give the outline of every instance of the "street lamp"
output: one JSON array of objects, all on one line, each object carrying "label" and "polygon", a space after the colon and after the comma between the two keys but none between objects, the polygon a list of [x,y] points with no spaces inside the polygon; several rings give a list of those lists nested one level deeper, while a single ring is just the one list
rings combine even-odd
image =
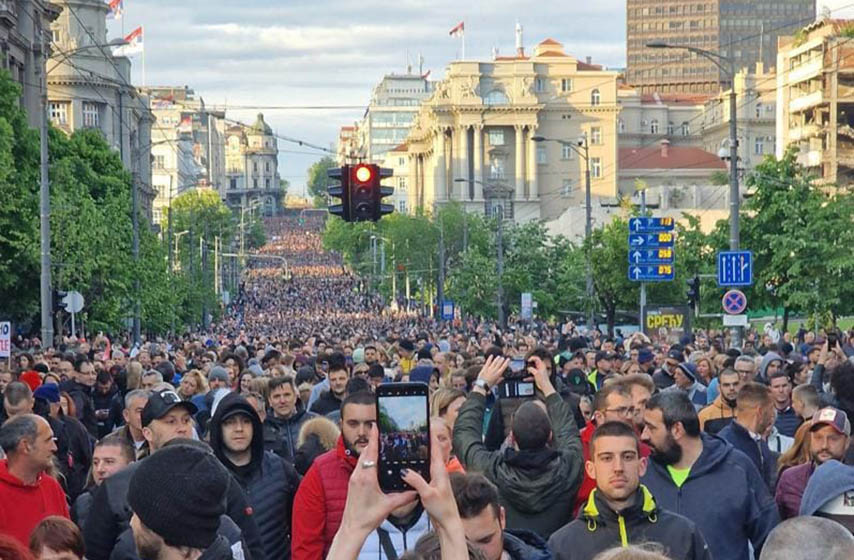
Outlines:
[{"label": "street lamp", "polygon": [[[673,45],[660,41],[647,43],[646,47],[654,49],[679,49],[689,51],[705,58],[715,64],[729,80],[730,84],[729,100],[730,110],[729,120],[730,196],[730,249],[734,251],[739,249],[740,241],[740,229],[739,218],[740,196],[738,167],[737,108],[736,110],[737,97],[735,87],[735,60],[715,52],[689,46]],[[741,331],[739,327],[735,327],[732,332],[733,338],[733,346],[741,347]]]},{"label": "street lamp", "polygon": [[[535,136],[531,139],[536,142],[543,142],[550,141],[559,143],[563,146],[567,146],[577,153],[585,161],[585,240],[589,245],[592,233],[592,204],[591,181],[589,150],[589,143],[586,135],[581,135],[576,142],[557,139],[551,139],[540,136]],[[586,322],[588,329],[592,331],[594,327],[593,299],[594,295],[591,256],[591,247],[589,247],[585,254],[585,264],[587,312]]]},{"label": "street lamp", "polygon": [[[482,185],[485,201],[485,215],[497,218],[497,233],[496,237],[497,257],[497,287],[498,309],[498,322],[503,331],[506,327],[506,321],[504,305],[503,280],[504,265],[503,260],[503,224],[506,213],[506,205],[512,204],[513,187],[494,179],[488,183],[475,179],[470,181]],[[468,183],[470,179],[457,178],[453,181]]]}]

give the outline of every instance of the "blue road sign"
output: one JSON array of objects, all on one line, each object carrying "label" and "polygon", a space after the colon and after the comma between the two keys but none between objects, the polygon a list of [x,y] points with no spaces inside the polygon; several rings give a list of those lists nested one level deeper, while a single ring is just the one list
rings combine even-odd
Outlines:
[{"label": "blue road sign", "polygon": [[719,286],[747,286],[752,285],[753,281],[752,268],[752,251],[723,251],[718,253],[717,264],[717,280]]},{"label": "blue road sign", "polygon": [[441,315],[443,320],[454,320],[454,301],[446,300],[443,302]]},{"label": "blue road sign", "polygon": [[628,253],[628,260],[630,264],[646,265],[673,264],[675,260],[674,250],[671,248],[658,248],[654,249],[630,249]]},{"label": "blue road sign", "polygon": [[629,219],[629,231],[632,233],[651,233],[668,232],[674,230],[674,219],[670,217],[637,217]]},{"label": "blue road sign", "polygon": [[630,281],[651,282],[657,282],[672,281],[675,275],[673,266],[668,264],[662,265],[630,265],[628,271],[628,277]]},{"label": "blue road sign", "polygon": [[726,292],[722,299],[723,310],[727,313],[733,315],[737,315],[743,313],[747,307],[747,299],[744,293],[739,290],[732,289]]},{"label": "blue road sign", "polygon": [[628,239],[630,250],[637,249],[669,247],[674,247],[674,237],[672,233],[664,232],[665,233],[630,234]]}]

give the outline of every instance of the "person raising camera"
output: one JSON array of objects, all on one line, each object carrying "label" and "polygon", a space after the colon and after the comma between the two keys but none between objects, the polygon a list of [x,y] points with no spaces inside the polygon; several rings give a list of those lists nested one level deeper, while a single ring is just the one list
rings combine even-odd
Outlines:
[{"label": "person raising camera", "polygon": [[535,532],[545,539],[571,519],[573,501],[581,479],[582,455],[578,429],[569,406],[556,391],[550,376],[552,361],[545,350],[535,349],[526,360],[525,371],[531,376],[522,381],[532,381],[544,398],[545,404],[533,398],[523,403],[513,415],[510,433],[511,448],[501,451],[488,451],[483,442],[482,431],[486,399],[489,391],[504,381],[504,373],[511,360],[496,355],[487,359],[467,400],[460,410],[454,429],[454,452],[468,471],[480,471],[499,488],[499,499],[506,512],[506,528],[511,529],[527,529]]}]

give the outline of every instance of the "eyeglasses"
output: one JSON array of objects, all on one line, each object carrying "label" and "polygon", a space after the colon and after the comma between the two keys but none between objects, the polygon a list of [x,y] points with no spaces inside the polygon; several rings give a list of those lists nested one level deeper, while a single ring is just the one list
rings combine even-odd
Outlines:
[{"label": "eyeglasses", "polygon": [[605,409],[606,412],[611,412],[615,413],[620,416],[625,417],[629,417],[634,416],[637,410],[635,407],[616,407],[618,408]]}]

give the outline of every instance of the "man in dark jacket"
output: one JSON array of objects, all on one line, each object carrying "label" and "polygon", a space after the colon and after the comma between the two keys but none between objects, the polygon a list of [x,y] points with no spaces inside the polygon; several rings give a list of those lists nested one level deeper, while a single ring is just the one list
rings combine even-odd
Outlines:
[{"label": "man in dark jacket", "polygon": [[327,378],[329,389],[323,392],[320,396],[313,404],[310,409],[312,413],[324,416],[332,412],[339,411],[342,402],[346,395],[346,386],[349,379],[349,374],[345,363],[334,362],[330,364]]},{"label": "man in dark jacket", "polygon": [[776,481],[776,459],[764,437],[774,424],[774,405],[769,387],[755,382],[748,382],[740,390],[737,397],[736,419],[720,431],[719,436],[749,457],[756,467],[765,482],[769,492],[773,492]]},{"label": "man in dark jacket", "polygon": [[81,421],[93,438],[98,438],[98,429],[92,397],[96,379],[96,373],[93,365],[85,355],[81,355],[75,362],[71,379],[61,383],[60,390],[69,394],[74,404],[77,419]]},{"label": "man in dark jacket", "polygon": [[487,560],[528,560],[551,560],[552,556],[547,547],[545,541],[533,532],[522,530],[515,531],[506,529],[506,510],[500,506],[497,487],[480,473],[469,474],[453,473],[451,477],[451,484],[467,539],[484,554]]},{"label": "man in dark jacket", "polygon": [[596,484],[578,518],[557,531],[550,537],[548,545],[556,560],[589,559],[610,548],[651,541],[664,545],[669,557],[684,560],[712,560],[708,546],[694,523],[682,516],[658,507],[650,491],[640,483],[640,476],[646,472],[646,460],[640,456],[640,443],[634,430],[624,422],[613,421],[600,424],[593,433],[590,443],[590,458],[586,463],[586,470]]},{"label": "man in dark jacket", "polygon": [[290,559],[291,525],[291,513],[294,495],[299,484],[299,478],[292,465],[272,452],[264,450],[262,425],[255,409],[238,393],[231,393],[222,398],[209,425],[210,444],[216,456],[238,481],[246,494],[260,532],[266,559]]},{"label": "man in dark jacket", "polygon": [[757,469],[748,457],[717,436],[701,434],[696,410],[686,394],[675,391],[666,391],[653,396],[647,404],[644,416],[645,426],[642,438],[652,449],[651,464],[641,480],[651,492],[659,506],[685,516],[701,528],[714,558],[733,560],[748,560],[750,542],[758,555],[768,534],[780,520],[773,500]]},{"label": "man in dark jacket", "polygon": [[486,396],[490,388],[503,380],[503,374],[511,360],[498,356],[491,356],[481,370],[469,397],[460,410],[454,429],[454,452],[467,470],[482,472],[492,482],[498,486],[501,504],[507,511],[507,526],[512,529],[529,529],[545,538],[570,520],[574,498],[580,484],[582,463],[581,446],[578,430],[568,405],[555,390],[549,375],[554,362],[551,358],[542,359],[543,349],[537,348],[526,361],[527,371],[533,378],[538,389],[545,397],[546,414],[539,403],[531,400],[520,406],[514,417],[510,435],[513,445],[503,451],[488,451],[481,436]]},{"label": "man in dark jacket", "polygon": [[[128,503],[128,487],[133,474],[148,458],[136,462],[105,480],[95,492],[86,525],[83,529],[87,560],[108,560],[120,536],[129,526],[131,512]],[[170,441],[177,438],[192,438],[192,415],[197,410],[193,404],[183,400],[173,391],[165,390],[151,393],[141,415],[143,432],[153,456]],[[259,532],[245,495],[236,481],[229,475],[226,494],[226,513],[240,528],[253,560],[264,558]]]},{"label": "man in dark jacket", "polygon": [[100,439],[109,434],[114,428],[111,412],[114,406],[115,401],[114,397],[118,394],[118,390],[110,373],[106,371],[102,371],[97,374],[95,387],[92,396],[95,417],[97,425],[97,438]]},{"label": "man in dark jacket", "polygon": [[275,377],[270,380],[269,387],[269,402],[270,412],[264,422],[264,440],[265,448],[293,463],[297,445],[299,430],[305,421],[316,416],[313,412],[307,412],[300,400],[298,390],[292,377]]}]

